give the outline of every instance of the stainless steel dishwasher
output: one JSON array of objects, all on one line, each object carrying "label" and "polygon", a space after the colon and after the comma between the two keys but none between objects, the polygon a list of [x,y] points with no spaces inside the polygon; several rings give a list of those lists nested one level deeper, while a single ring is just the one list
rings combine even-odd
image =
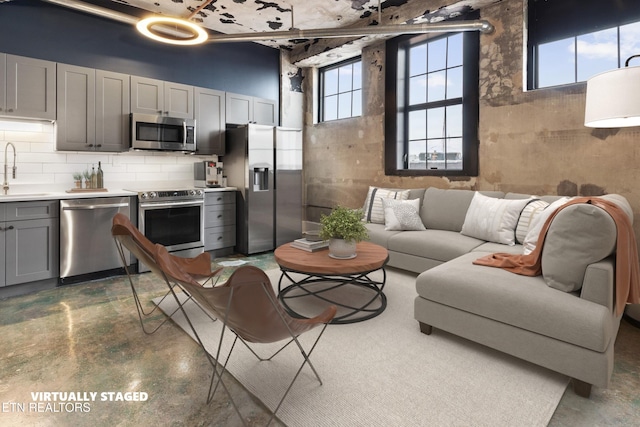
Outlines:
[{"label": "stainless steel dishwasher", "polygon": [[[106,197],[102,198],[60,200],[60,282],[64,284],[66,279],[76,276],[122,268],[122,263],[115,244],[111,234],[112,218],[117,212],[122,213],[131,219],[132,207],[132,201],[130,197]],[[130,265],[130,255],[127,253],[128,260]]]}]

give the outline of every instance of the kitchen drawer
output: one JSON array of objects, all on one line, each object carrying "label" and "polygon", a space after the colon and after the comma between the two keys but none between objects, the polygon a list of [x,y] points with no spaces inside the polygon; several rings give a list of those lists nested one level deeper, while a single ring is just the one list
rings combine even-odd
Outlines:
[{"label": "kitchen drawer", "polygon": [[236,191],[221,191],[219,192],[213,192],[205,193],[205,205],[210,206],[208,205],[225,204],[235,204],[236,198]]},{"label": "kitchen drawer", "polygon": [[8,203],[5,204],[5,220],[7,221],[52,218],[59,216],[59,207],[58,200],[49,200],[45,201],[24,202]]},{"label": "kitchen drawer", "polygon": [[235,204],[229,204],[225,205],[215,205],[205,206],[205,221],[204,228],[206,228],[233,225],[236,223],[236,213]]},{"label": "kitchen drawer", "polygon": [[236,234],[235,225],[231,225],[229,226],[214,227],[205,229],[205,250],[213,250],[235,246],[236,240]]}]

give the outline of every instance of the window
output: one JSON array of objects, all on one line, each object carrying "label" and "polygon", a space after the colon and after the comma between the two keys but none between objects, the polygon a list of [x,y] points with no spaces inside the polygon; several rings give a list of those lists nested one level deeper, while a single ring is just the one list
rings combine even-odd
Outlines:
[{"label": "window", "polygon": [[388,175],[477,175],[478,79],[478,64],[479,38],[477,33],[457,33],[431,38],[420,36],[405,36],[387,41],[387,64],[398,64],[387,68],[387,87],[395,92],[395,101],[387,99],[385,118],[386,137],[385,170]]},{"label": "window", "polygon": [[533,89],[583,82],[597,74],[623,66],[627,58],[640,52],[640,3],[636,0],[619,0],[612,4],[604,5],[602,0],[572,0],[549,2],[538,0],[529,0],[529,39],[528,88]]},{"label": "window", "polygon": [[356,58],[351,60],[320,69],[321,95],[320,117],[319,121],[327,121],[360,116],[362,113],[362,63],[360,58]]}]

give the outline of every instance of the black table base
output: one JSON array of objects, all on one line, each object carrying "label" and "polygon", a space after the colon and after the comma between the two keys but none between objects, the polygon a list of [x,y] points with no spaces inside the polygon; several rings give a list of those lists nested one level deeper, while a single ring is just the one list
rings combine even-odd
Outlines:
[{"label": "black table base", "polygon": [[[278,297],[289,314],[297,318],[307,318],[291,308],[289,302],[299,298],[315,298],[338,307],[338,313],[331,323],[336,324],[346,324],[358,322],[370,319],[379,315],[385,310],[387,302],[383,290],[386,280],[386,272],[384,267],[372,271],[350,274],[338,274],[326,275],[297,271],[281,267],[282,272],[278,285]],[[355,290],[364,290],[361,301],[353,304],[340,299],[340,292],[332,292],[337,289],[341,289],[346,287],[356,287]],[[381,281],[372,280],[368,275],[378,270],[382,270],[383,276]],[[285,277],[292,284],[282,288]],[[292,277],[293,273],[303,276],[301,280],[297,280]]]}]

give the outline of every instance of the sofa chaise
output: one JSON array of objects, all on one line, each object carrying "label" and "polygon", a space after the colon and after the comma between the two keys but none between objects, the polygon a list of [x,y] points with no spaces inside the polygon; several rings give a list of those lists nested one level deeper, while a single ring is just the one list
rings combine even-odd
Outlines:
[{"label": "sofa chaise", "polygon": [[[386,190],[371,187],[364,208],[370,240],[389,249],[389,266],[417,273],[414,315],[423,333],[430,334],[435,327],[569,376],[578,395],[589,397],[592,385],[607,387],[613,370],[614,344],[621,316],[615,309],[616,224],[606,211],[590,204],[575,204],[560,210],[550,225],[542,250],[542,274],[534,277],[518,275],[502,269],[473,264],[474,260],[494,252],[523,253],[534,247],[541,221],[567,200],[556,196],[537,197],[525,194],[436,189]],[[404,214],[400,207],[409,203],[418,210],[420,224],[398,225],[396,216],[402,218]],[[601,196],[617,204],[633,221],[633,213],[626,199],[618,195]],[[389,217],[395,218],[389,227]]]}]

